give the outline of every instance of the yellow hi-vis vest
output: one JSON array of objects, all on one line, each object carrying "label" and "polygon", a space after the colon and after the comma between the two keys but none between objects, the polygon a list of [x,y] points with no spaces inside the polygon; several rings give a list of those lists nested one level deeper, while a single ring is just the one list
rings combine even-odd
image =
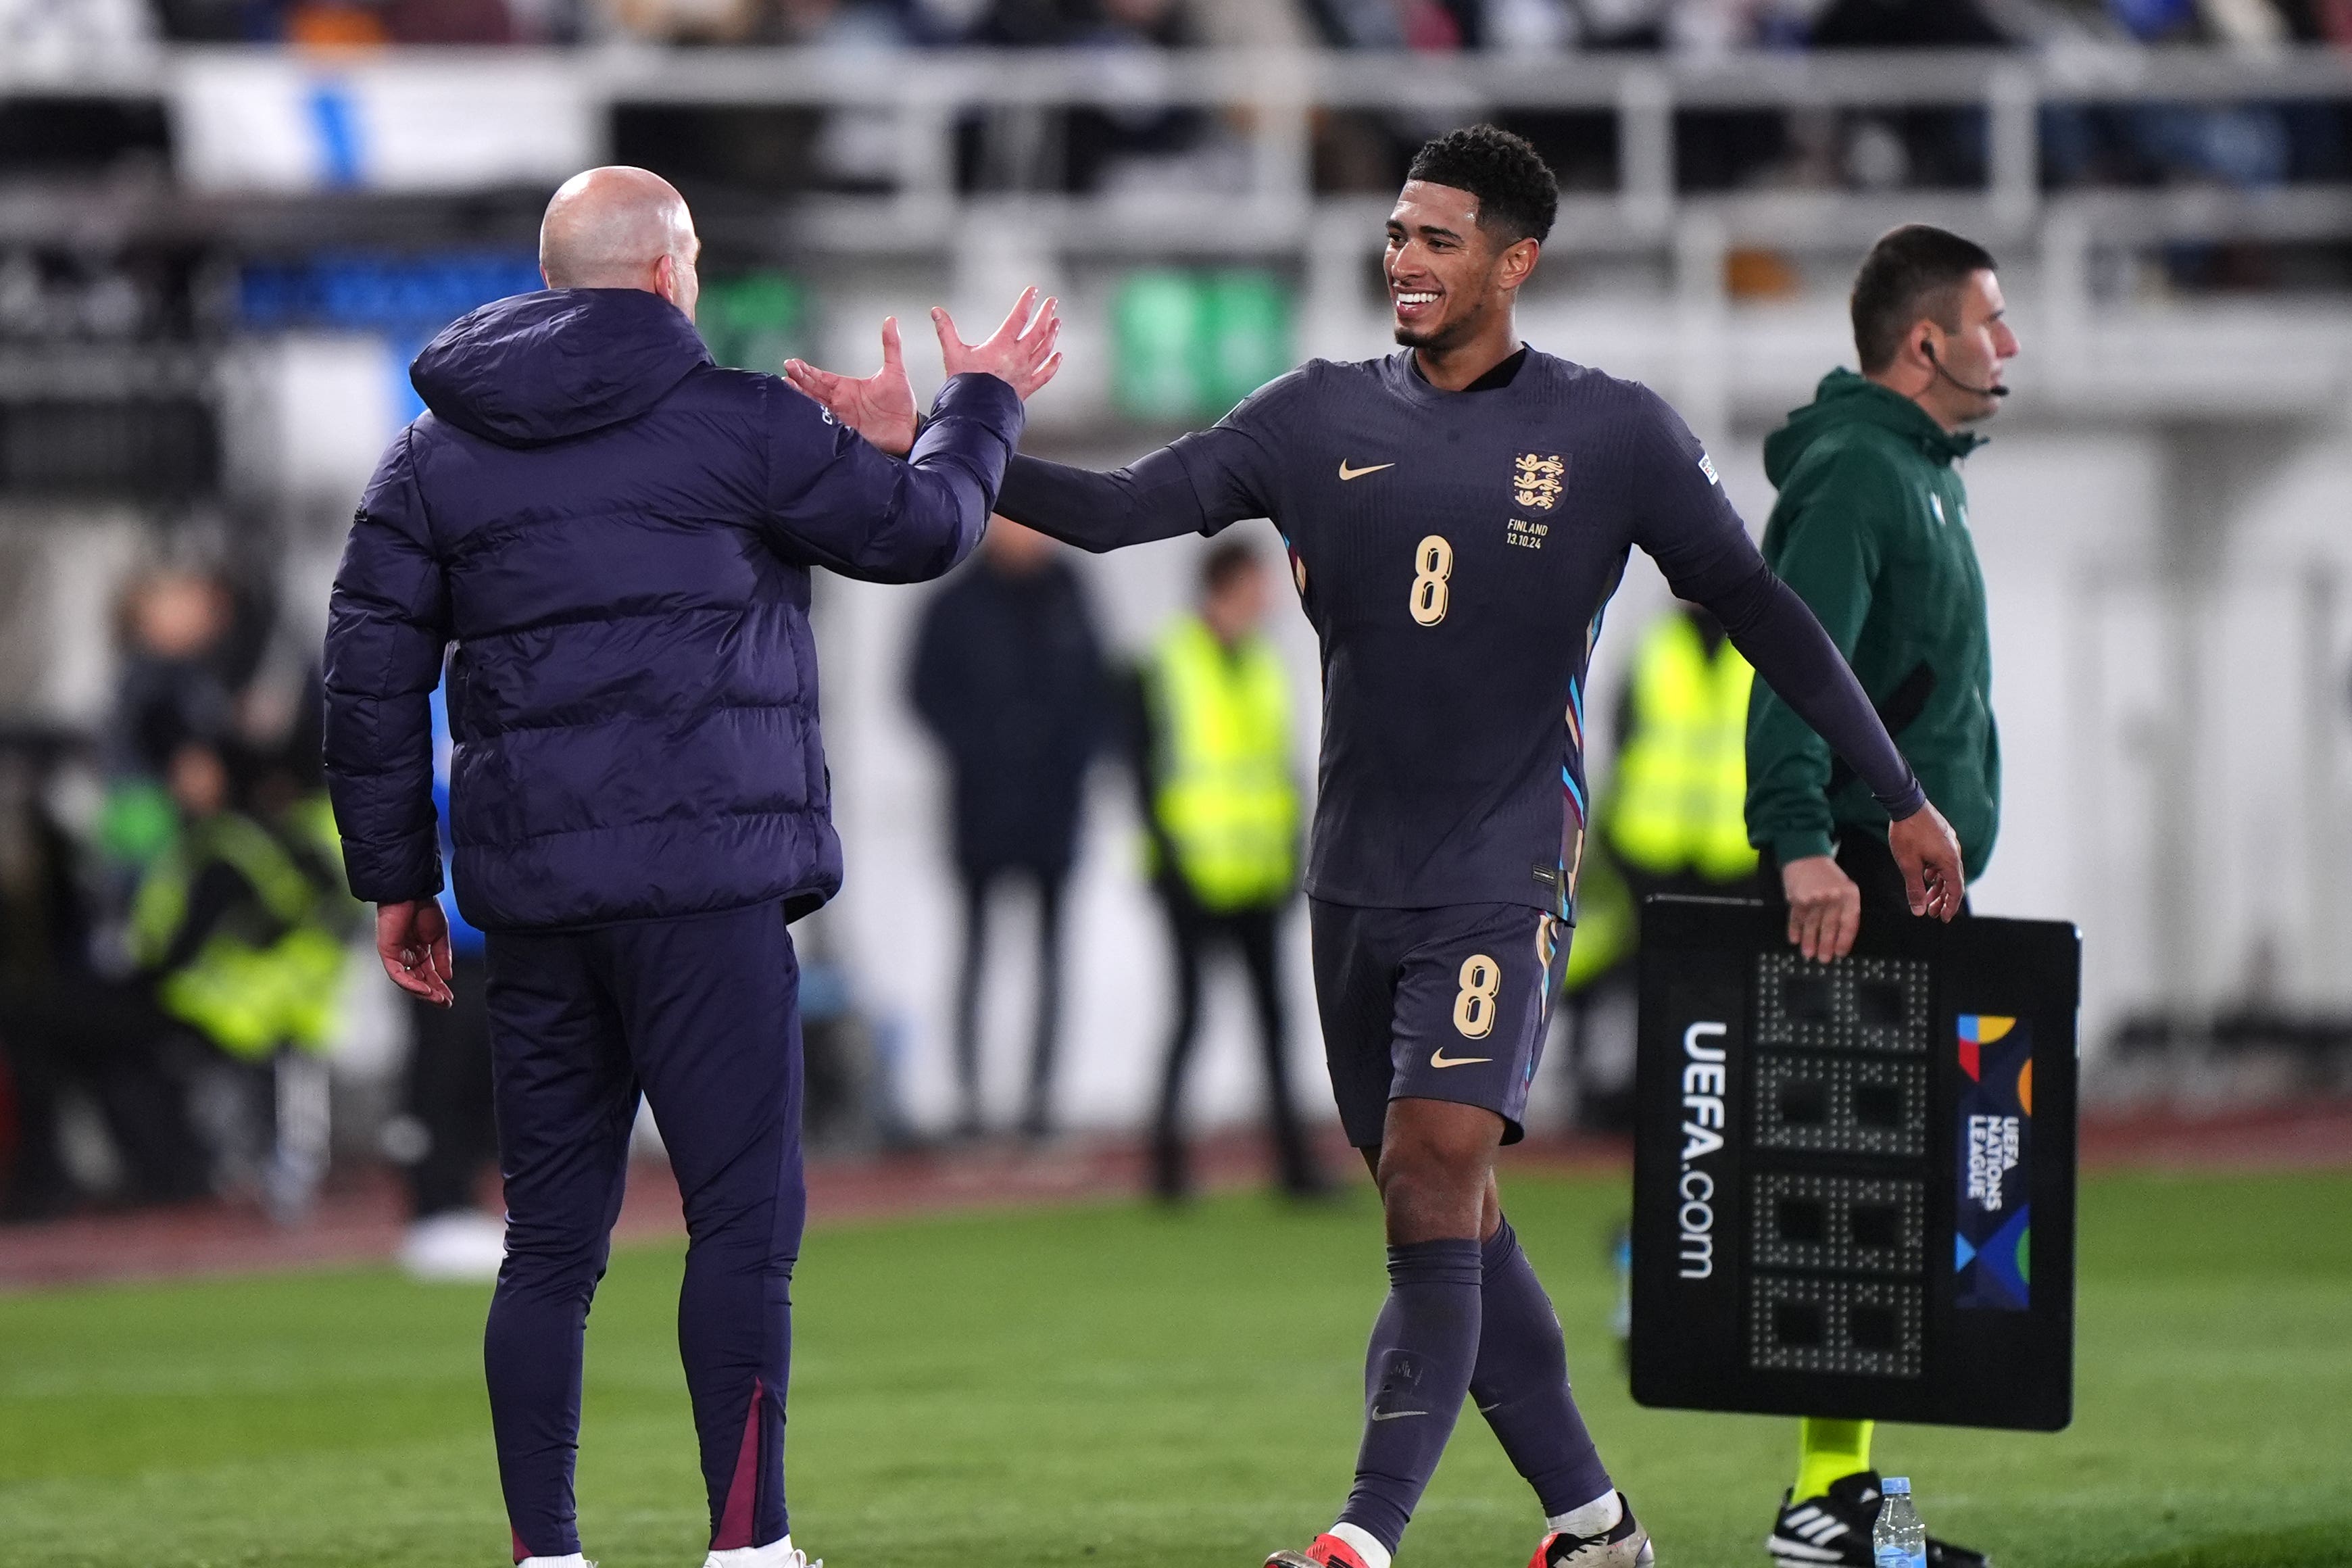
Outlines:
[{"label": "yellow hi-vis vest", "polygon": [[1733,880],[1755,869],[1759,857],[1748,839],[1745,818],[1745,736],[1753,668],[1727,640],[1710,659],[1700,633],[1687,616],[1677,611],[1658,617],[1642,637],[1633,679],[1633,727],[1621,744],[1605,826],[1612,851],[1634,869],[1663,875],[1692,870],[1717,882]]},{"label": "yellow hi-vis vest", "polygon": [[1290,768],[1290,713],[1286,677],[1270,643],[1255,636],[1226,650],[1198,617],[1185,615],[1158,638],[1149,661],[1150,685],[1161,746],[1152,808],[1186,884],[1203,908],[1223,911],[1275,903],[1290,893],[1295,880],[1299,801]]},{"label": "yellow hi-vis vest", "polygon": [[214,858],[227,862],[251,885],[267,918],[281,931],[270,940],[226,921],[183,966],[162,977],[156,994],[165,1011],[203,1033],[225,1052],[247,1059],[265,1058],[283,1044],[320,1049],[334,1031],[337,993],[344,955],[341,941],[318,922],[319,891],[284,847],[263,827],[242,816],[224,815],[193,826],[152,867],[136,892],[130,922],[133,953],[143,965],[162,961],[187,917],[189,899],[201,867]]}]

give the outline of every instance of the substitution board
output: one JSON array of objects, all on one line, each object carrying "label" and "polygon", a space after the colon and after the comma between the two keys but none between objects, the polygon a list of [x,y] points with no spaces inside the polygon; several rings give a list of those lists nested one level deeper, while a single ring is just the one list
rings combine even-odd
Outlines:
[{"label": "substitution board", "polygon": [[1658,897],[1643,907],[1630,1361],[1635,1399],[1657,1406],[2056,1430],[2072,1418],[2076,1016],[2080,938],[2072,924],[1978,918],[1866,920],[1852,955],[1827,965],[1808,963],[1786,939],[1786,908],[1755,901]]}]

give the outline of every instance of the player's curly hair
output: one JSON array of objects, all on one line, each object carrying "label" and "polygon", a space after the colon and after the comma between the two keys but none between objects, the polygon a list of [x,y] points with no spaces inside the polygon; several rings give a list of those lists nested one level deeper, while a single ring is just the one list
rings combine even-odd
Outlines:
[{"label": "player's curly hair", "polygon": [[1528,140],[1489,123],[1454,130],[1423,143],[1412,159],[1406,177],[1467,191],[1477,198],[1480,226],[1511,243],[1522,238],[1547,239],[1557,216],[1558,184],[1553,173]]}]

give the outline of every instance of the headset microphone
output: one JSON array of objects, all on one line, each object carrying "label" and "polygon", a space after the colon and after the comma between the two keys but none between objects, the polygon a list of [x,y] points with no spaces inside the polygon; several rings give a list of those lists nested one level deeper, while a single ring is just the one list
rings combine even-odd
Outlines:
[{"label": "headset microphone", "polygon": [[1974,386],[1959,380],[1943,367],[1931,342],[1923,342],[1922,348],[1937,374],[1957,387],[1974,395],[1996,398],[2003,398],[2010,395],[2011,388],[1999,384],[1984,387]]}]

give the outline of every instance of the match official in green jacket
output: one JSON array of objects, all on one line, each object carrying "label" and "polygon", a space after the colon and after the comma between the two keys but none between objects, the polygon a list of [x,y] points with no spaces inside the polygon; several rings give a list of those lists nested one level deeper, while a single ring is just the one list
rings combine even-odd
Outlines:
[{"label": "match official in green jacket", "polygon": [[[1966,238],[1927,226],[1906,226],[1882,237],[1860,268],[1851,301],[1860,374],[1837,369],[1765,444],[1766,472],[1779,492],[1762,542],[1766,561],[1806,602],[1846,657],[1889,731],[1955,829],[1970,881],[1987,866],[1999,827],[1999,746],[1990,701],[1990,639],[1983,580],[1973,546],[1959,463],[1981,440],[1965,429],[2000,408],[2004,363],[2019,353],[1990,255]],[[1827,962],[1850,951],[1863,918],[1909,915],[1904,879],[1886,847],[1887,816],[1812,731],[1759,681],[1748,710],[1748,835],[1777,876],[1790,907],[1789,937],[1810,958]],[[1806,1418],[1801,1426],[1801,1468],[1766,1545],[1778,1564],[1868,1566],[1881,1489],[1869,1455],[1873,1422]],[[1982,1568],[1981,1554],[1931,1540],[1929,1568]]]}]

